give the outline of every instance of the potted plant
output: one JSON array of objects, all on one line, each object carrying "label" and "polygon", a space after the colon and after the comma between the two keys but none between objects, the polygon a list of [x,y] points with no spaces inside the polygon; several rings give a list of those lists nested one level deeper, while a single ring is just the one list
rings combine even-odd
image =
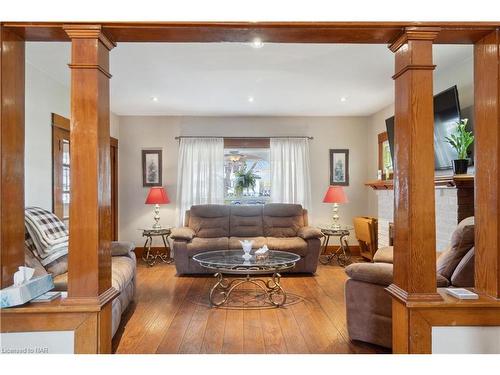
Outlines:
[{"label": "potted plant", "polygon": [[254,166],[255,168],[256,162],[252,167],[247,170],[246,167],[246,163],[244,163],[243,167],[235,173],[236,181],[235,189],[235,193],[240,196],[242,195],[244,190],[248,192],[248,188],[254,190],[256,183],[256,179],[259,177],[253,172]]},{"label": "potted plant", "polygon": [[469,119],[462,119],[456,123],[457,126],[454,132],[449,137],[445,137],[446,141],[457,151],[458,159],[453,160],[453,168],[455,174],[466,174],[469,163],[468,154],[468,150],[474,139],[472,132],[467,130],[466,127]]}]

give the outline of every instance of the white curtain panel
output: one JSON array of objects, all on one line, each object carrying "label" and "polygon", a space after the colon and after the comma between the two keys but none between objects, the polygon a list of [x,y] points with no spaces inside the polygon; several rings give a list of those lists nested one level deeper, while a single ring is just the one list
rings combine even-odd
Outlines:
[{"label": "white curtain panel", "polygon": [[306,138],[271,138],[270,145],[271,185],[271,201],[277,203],[291,203],[300,204],[306,209],[311,210],[311,191],[310,172],[309,149],[309,140]]},{"label": "white curtain panel", "polygon": [[184,225],[184,221],[185,211],[190,209],[191,205],[204,204],[224,204],[224,147],[223,138],[181,138],[179,151],[178,166],[177,201],[177,225],[180,226]]}]

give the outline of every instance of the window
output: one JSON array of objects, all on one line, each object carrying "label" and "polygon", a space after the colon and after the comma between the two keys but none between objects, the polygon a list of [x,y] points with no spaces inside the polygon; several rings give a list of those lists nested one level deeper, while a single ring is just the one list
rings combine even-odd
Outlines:
[{"label": "window", "polygon": [[70,141],[69,120],[60,116],[53,114],[52,119],[53,149],[53,211],[68,227],[69,223],[70,188]]},{"label": "window", "polygon": [[224,191],[226,204],[262,204],[267,203],[270,199],[271,187],[270,164],[269,160],[271,151],[267,148],[224,148]]}]

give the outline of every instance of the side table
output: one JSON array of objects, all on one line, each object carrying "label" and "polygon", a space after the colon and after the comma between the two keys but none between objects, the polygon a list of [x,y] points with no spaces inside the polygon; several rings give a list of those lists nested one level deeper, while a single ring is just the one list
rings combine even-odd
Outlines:
[{"label": "side table", "polygon": [[[330,263],[334,258],[340,266],[343,267],[347,266],[351,257],[351,253],[347,238],[354,227],[348,226],[343,226],[339,229],[334,229],[330,227],[321,227],[320,229],[324,236],[322,247],[322,252],[319,259],[320,263],[325,265]],[[327,250],[330,237],[339,237],[340,246],[335,251],[330,254],[327,254]]]},{"label": "side table", "polygon": [[[145,250],[142,255],[142,260],[146,263],[151,267],[157,263],[158,259],[165,263],[171,263],[175,260],[171,256],[171,250],[167,240],[168,237],[171,233],[171,228],[153,229],[150,228],[146,229],[142,229],[142,236],[147,238],[144,245]],[[152,253],[151,246],[153,241],[153,237],[157,237],[159,236],[162,238],[165,250],[163,252],[159,249],[156,250],[155,254]]]}]

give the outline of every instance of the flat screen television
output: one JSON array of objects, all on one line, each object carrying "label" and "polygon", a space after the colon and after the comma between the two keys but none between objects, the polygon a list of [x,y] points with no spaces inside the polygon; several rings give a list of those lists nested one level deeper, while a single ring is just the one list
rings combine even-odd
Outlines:
[{"label": "flat screen television", "polygon": [[[434,96],[434,140],[435,170],[445,170],[452,169],[452,161],[457,158],[457,152],[445,141],[445,137],[449,135],[455,128],[461,117],[458,92],[457,87],[454,86]],[[386,119],[386,126],[391,156],[394,166],[394,116]],[[469,131],[473,122],[469,121]]]}]

